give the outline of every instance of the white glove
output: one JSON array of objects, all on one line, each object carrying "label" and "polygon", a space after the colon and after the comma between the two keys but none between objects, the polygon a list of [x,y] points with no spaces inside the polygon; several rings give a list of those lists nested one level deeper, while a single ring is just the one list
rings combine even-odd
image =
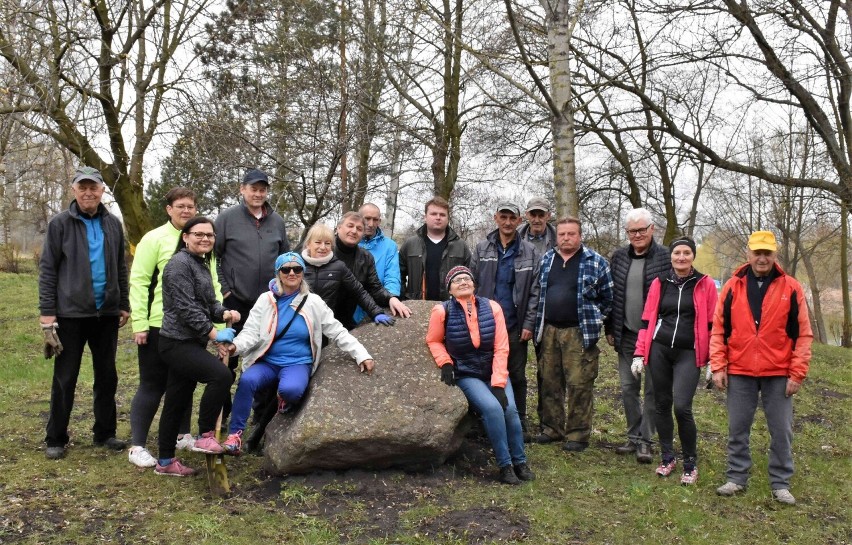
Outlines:
[{"label": "white glove", "polygon": [[632,361],[631,367],[631,371],[634,377],[634,378],[638,379],[641,375],[644,370],[644,358],[640,357],[634,357]]},{"label": "white glove", "polygon": [[706,367],[705,378],[706,381],[711,381],[713,373],[712,372],[711,366],[709,364],[704,367]]}]

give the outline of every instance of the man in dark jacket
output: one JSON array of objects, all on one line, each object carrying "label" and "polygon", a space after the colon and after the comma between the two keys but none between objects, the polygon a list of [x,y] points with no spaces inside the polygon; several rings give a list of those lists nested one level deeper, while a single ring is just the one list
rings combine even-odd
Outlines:
[{"label": "man in dark jacket", "polygon": [[95,445],[122,451],[127,443],[116,438],[116,411],[115,396],[118,380],[115,363],[118,329],[125,325],[130,315],[128,273],[124,257],[124,236],[120,220],[109,213],[101,202],[105,189],[105,183],[99,171],[88,166],[76,170],[71,187],[75,198],[67,210],[57,215],[49,222],[39,265],[39,291],[40,323],[47,340],[45,356],[55,355],[49,419],[46,432],[47,459],[64,458],[69,440],[68,427],[84,348],[87,343],[91,351],[94,373],[93,396],[94,425],[92,430]]},{"label": "man in dark jacket", "polygon": [[649,287],[653,279],[671,268],[671,263],[668,250],[654,241],[654,224],[650,212],[642,207],[628,211],[625,221],[629,244],[615,251],[611,260],[611,268],[614,285],[612,312],[605,323],[607,342],[616,349],[619,357],[619,376],[627,427],[627,443],[616,448],[618,454],[635,453],[637,461],[644,463],[652,463],[651,445],[654,432],[654,414],[655,408],[652,385],[649,374],[645,373],[644,408],[640,397],[641,377],[635,378],[631,371],[631,365],[638,332],[642,327],[641,317]]},{"label": "man in dark jacket", "polygon": [[471,253],[464,242],[449,226],[449,204],[445,199],[435,196],[425,204],[425,223],[417,230],[417,234],[407,239],[400,248],[399,261],[403,297],[410,299],[433,300],[443,301],[450,298],[443,280],[451,268],[458,266],[471,267]]},{"label": "man in dark jacket", "polygon": [[536,196],[529,199],[526,209],[525,215],[527,222],[519,227],[518,230],[521,239],[533,244],[541,257],[550,249],[556,246],[556,229],[549,223],[552,215],[551,206],[545,198]]},{"label": "man in dark jacket", "polygon": [[539,286],[537,280],[541,257],[532,244],[520,238],[516,230],[520,221],[520,212],[518,207],[510,202],[498,205],[494,218],[498,228],[486,236],[485,240],[478,243],[473,253],[471,267],[479,296],[494,300],[502,307],[509,340],[508,371],[513,390],[515,403],[519,414],[525,438],[529,441],[530,434],[527,421],[526,404],[527,385],[526,368],[529,342],[535,329],[535,316],[538,304]]}]

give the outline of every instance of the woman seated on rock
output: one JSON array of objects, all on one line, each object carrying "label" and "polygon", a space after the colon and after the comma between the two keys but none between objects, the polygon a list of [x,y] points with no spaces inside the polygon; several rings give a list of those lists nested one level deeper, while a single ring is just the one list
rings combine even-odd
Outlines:
[{"label": "woman seated on rock", "polygon": [[[306,262],[305,279],[312,292],[320,296],[331,309],[335,309],[339,297],[352,297],[369,314],[376,324],[393,325],[395,320],[391,316],[384,314],[381,308],[345,264],[334,256],[332,248],[334,239],[333,231],[326,224],[316,223],[307,233],[301,255]],[[335,316],[339,321],[346,322],[339,316]]]},{"label": "woman seated on rock", "polygon": [[305,263],[299,254],[288,252],[278,257],[275,264],[277,275],[270,283],[270,290],[257,299],[242,330],[231,344],[221,346],[220,351],[226,350],[233,355],[242,355],[242,374],[234,398],[228,437],[223,446],[229,454],[240,455],[242,448],[242,436],[255,392],[260,388],[277,383],[280,411],[287,404],[292,404],[301,399],[320,360],[323,335],[345,352],[351,355],[359,365],[361,372],[372,373],[374,361],[364,347],[335,319],[331,310],[319,296],[312,293],[304,278]]},{"label": "woman seated on rock", "polygon": [[507,361],[509,349],[508,337],[502,310],[499,303],[474,295],[475,286],[472,273],[467,267],[457,266],[448,272],[445,282],[452,299],[434,307],[431,313],[426,340],[432,355],[441,370],[441,380],[449,386],[458,385],[475,412],[480,416],[492,446],[500,471],[500,482],[516,485],[535,478],[526,461],[521,423],[514,400],[511,383],[508,378]]}]

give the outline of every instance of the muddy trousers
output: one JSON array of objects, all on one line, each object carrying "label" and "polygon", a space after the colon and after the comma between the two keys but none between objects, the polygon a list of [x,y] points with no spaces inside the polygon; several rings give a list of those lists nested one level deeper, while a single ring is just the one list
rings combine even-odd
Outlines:
[{"label": "muddy trousers", "polygon": [[592,426],[594,382],[598,374],[600,352],[596,345],[584,350],[580,328],[559,328],[546,324],[542,333],[540,365],[541,379],[540,395],[542,400],[541,424],[542,432],[554,439],[563,439],[588,444]]}]

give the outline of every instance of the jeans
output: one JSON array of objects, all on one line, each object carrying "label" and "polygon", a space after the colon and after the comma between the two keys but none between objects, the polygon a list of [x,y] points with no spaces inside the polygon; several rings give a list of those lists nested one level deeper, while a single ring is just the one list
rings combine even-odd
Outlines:
[{"label": "jeans", "polygon": [[656,410],[655,415],[662,455],[667,459],[674,456],[673,442],[674,426],[672,415],[672,406],[676,418],[684,462],[694,462],[697,457],[697,430],[692,411],[693,400],[700,375],[700,370],[696,365],[695,350],[672,348],[657,342],[653,342],[649,354],[648,366],[655,388]]},{"label": "jeans", "polygon": [[[623,328],[620,345],[615,347],[618,353],[618,371],[623,405],[627,427],[627,437],[630,442],[636,444],[643,443],[652,444],[655,431],[655,407],[653,382],[650,373],[645,373],[638,378],[634,377],[631,371],[631,366],[638,334]],[[644,376],[644,396],[640,396],[642,387],[642,376]]]},{"label": "jeans", "polygon": [[289,403],[294,403],[301,399],[308,386],[312,368],[312,364],[303,364],[280,367],[263,362],[257,362],[252,365],[241,375],[233,402],[233,407],[229,429],[229,433],[245,430],[247,419],[251,410],[254,397],[257,391],[278,382],[277,390],[282,399]]},{"label": "jeans", "polygon": [[752,462],[750,451],[750,432],[757,406],[759,396],[762,403],[770,438],[768,472],[772,489],[789,489],[789,481],[793,474],[792,445],[793,434],[792,427],[792,398],[785,395],[787,378],[782,376],[764,377],[756,377],[740,375],[728,375],[727,406],[729,423],[727,480],[743,486],[747,484]]},{"label": "jeans", "polygon": [[92,429],[94,442],[101,442],[116,435],[117,415],[115,400],[118,380],[115,361],[116,355],[119,316],[103,316],[84,318],[57,318],[59,326],[57,334],[65,349],[55,358],[51,392],[50,409],[45,441],[48,447],[64,447],[69,441],[68,427],[73,406],[77,381],[79,375],[84,347],[88,344],[91,352],[94,375],[93,392],[94,425]]},{"label": "jeans", "polygon": [[473,377],[462,377],[457,379],[456,383],[462,391],[475,412],[480,416],[492,446],[498,466],[502,468],[511,464],[517,465],[526,462],[521,424],[515,404],[511,381],[507,381],[505,392],[508,402],[505,412],[491,390],[489,384],[481,379]]}]

